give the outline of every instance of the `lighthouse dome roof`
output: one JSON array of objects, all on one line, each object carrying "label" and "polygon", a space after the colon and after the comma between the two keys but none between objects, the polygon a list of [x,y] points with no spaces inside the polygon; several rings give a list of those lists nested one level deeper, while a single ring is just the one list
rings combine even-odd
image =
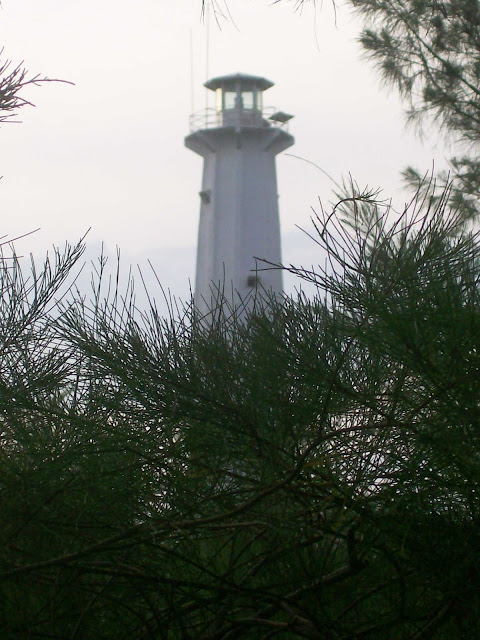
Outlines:
[{"label": "lighthouse dome roof", "polygon": [[250,86],[254,85],[261,90],[265,90],[273,86],[274,83],[263,77],[240,73],[237,73],[221,76],[211,79],[204,83],[205,87],[212,90],[229,85],[234,85],[237,83],[244,83]]}]

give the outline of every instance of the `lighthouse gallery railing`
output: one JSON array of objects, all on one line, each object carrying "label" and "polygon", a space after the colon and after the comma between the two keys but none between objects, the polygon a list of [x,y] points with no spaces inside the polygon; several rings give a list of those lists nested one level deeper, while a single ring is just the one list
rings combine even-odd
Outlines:
[{"label": "lighthouse gallery railing", "polygon": [[206,108],[190,115],[189,121],[191,134],[197,130],[216,128],[227,126],[240,127],[264,127],[275,126],[288,131],[288,121],[283,122],[271,117],[279,111],[273,107],[264,107],[261,112],[257,110],[235,109],[222,111],[218,111],[214,108]]}]

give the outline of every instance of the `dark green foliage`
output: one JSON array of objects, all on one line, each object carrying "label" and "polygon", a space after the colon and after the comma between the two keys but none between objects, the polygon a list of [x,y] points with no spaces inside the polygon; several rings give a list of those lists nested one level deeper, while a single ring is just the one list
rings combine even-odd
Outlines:
[{"label": "dark green foliage", "polygon": [[[322,295],[313,301],[289,300],[243,322],[207,326],[189,314],[163,322],[154,308],[147,314],[137,314],[130,294],[102,299],[99,287],[91,305],[76,295],[53,313],[37,313],[36,298],[24,303],[14,334],[8,312],[3,314],[3,352],[22,353],[23,367],[2,368],[2,466],[0,474],[0,636],[8,638],[317,638],[364,639],[471,638],[478,634],[478,497],[479,349],[478,238],[454,233],[459,220],[442,205],[428,211],[429,201],[414,201],[394,225],[377,204],[365,198],[354,202],[356,214],[347,223],[334,214],[316,220],[318,242],[327,250],[330,266],[325,272],[296,272],[316,282]],[[18,276],[3,287],[8,310],[27,300]]]},{"label": "dark green foliage", "polygon": [[379,67],[388,83],[394,81],[410,103],[412,118],[429,114],[459,139],[477,142],[480,120],[479,114],[480,8],[476,0],[466,0],[451,2],[396,0],[387,2],[382,0],[352,0],[353,5],[372,22],[372,28],[365,30],[362,36],[362,43]]},{"label": "dark green foliage", "polygon": [[[453,178],[452,205],[460,210],[464,220],[478,217],[478,194],[480,187],[480,169],[477,157],[477,147],[480,134],[480,4],[475,0],[351,0],[352,5],[365,20],[366,25],[360,39],[367,54],[377,66],[386,85],[397,87],[406,102],[409,121],[428,127],[434,122],[439,125],[444,135],[459,147],[461,156],[450,159],[450,177],[441,172],[437,180],[445,186]],[[422,185],[424,174],[409,168],[405,172],[406,181],[416,190]]]},{"label": "dark green foliage", "polygon": [[[348,0],[363,21],[363,28],[359,39],[367,56],[375,65],[385,85],[398,91],[406,105],[407,122],[416,126],[419,132],[430,136],[432,128],[439,128],[444,142],[449,142],[455,155],[449,160],[449,171],[436,171],[437,184],[444,190],[450,185],[451,207],[461,212],[464,222],[479,218],[478,195],[480,188],[480,166],[478,160],[478,141],[480,137],[480,3],[476,0]],[[409,167],[403,172],[406,184],[415,192],[425,188],[425,177],[431,170],[431,166],[420,169]],[[297,0],[296,5],[301,5],[309,0]]]}]

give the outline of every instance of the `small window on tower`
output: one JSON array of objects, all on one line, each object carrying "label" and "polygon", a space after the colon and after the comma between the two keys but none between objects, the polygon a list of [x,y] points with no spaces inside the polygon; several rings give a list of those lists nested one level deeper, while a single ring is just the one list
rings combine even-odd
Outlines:
[{"label": "small window on tower", "polygon": [[258,277],[254,275],[249,275],[247,278],[247,286],[252,288],[256,287],[259,283],[260,281]]},{"label": "small window on tower", "polygon": [[199,195],[203,204],[209,204],[211,201],[211,191],[212,190],[208,189],[207,190],[203,190],[199,192]]}]

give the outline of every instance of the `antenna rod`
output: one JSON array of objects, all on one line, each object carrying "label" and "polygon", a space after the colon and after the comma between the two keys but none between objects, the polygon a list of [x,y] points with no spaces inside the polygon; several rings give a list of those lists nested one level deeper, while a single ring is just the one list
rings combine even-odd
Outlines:
[{"label": "antenna rod", "polygon": [[194,107],[194,69],[193,46],[193,35],[192,28],[190,28],[190,79],[191,87],[190,85],[191,99],[191,112],[193,116],[195,110]]},{"label": "antenna rod", "polygon": [[[206,5],[206,61],[205,59],[206,67],[206,77],[205,81],[208,81],[209,77],[209,58],[210,36],[210,0],[207,0]],[[208,89],[205,89],[205,97],[206,103],[205,101],[206,110],[208,110],[209,94]]]}]

